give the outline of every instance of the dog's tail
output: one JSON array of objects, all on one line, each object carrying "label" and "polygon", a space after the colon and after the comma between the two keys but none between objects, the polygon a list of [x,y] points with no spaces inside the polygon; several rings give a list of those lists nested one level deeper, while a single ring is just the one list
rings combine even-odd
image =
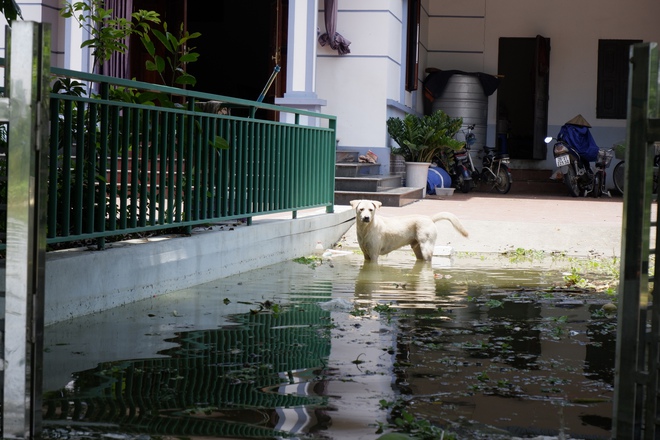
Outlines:
[{"label": "dog's tail", "polygon": [[434,223],[442,220],[446,220],[450,221],[454,228],[465,237],[469,235],[467,231],[463,226],[457,216],[449,212],[440,212],[435,214],[431,217]]}]

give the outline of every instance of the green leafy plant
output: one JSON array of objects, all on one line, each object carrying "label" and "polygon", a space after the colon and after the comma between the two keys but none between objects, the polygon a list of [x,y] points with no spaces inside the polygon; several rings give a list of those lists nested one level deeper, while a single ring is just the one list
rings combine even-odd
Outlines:
[{"label": "green leafy plant", "polygon": [[442,152],[452,154],[464,147],[464,143],[457,140],[454,137],[462,125],[462,118],[451,118],[440,109],[430,115],[419,116],[412,114],[407,114],[403,119],[396,117],[389,118],[386,123],[389,135],[396,142],[397,146],[392,146],[392,153],[403,157],[406,162],[430,162]]},{"label": "green leafy plant", "polygon": [[313,269],[314,269],[321,264],[322,264],[323,259],[319,256],[312,255],[310,256],[306,256],[294,258],[293,261],[297,263],[306,265]]},{"label": "green leafy plant", "polygon": [[[113,53],[125,53],[129,50],[126,43],[131,36],[136,35],[143,45],[149,58],[145,62],[146,69],[157,73],[164,85],[177,86],[196,85],[196,78],[185,71],[187,63],[197,61],[200,53],[194,52],[196,48],[190,45],[190,41],[202,35],[198,32],[190,33],[181,25],[177,36],[168,30],[168,24],[161,21],[158,13],[154,11],[139,10],[131,14],[131,20],[121,17],[113,17],[113,10],[104,8],[103,0],[93,0],[89,3],[82,1],[71,3],[65,2],[60,14],[63,18],[73,18],[91,37],[83,42],[81,47],[91,47],[95,65],[101,65],[110,59]],[[165,53],[161,56],[157,50],[156,42],[161,43]],[[162,31],[152,26],[162,26]]]},{"label": "green leafy plant", "polygon": [[572,267],[570,273],[563,276],[564,280],[568,286],[582,286],[586,284],[586,280],[579,272],[578,268]]},{"label": "green leafy plant", "polygon": [[153,28],[151,31],[165,48],[167,54],[163,57],[157,54],[155,45],[147,32],[141,33],[140,39],[152,60],[146,60],[146,66],[147,70],[157,72],[165,85],[167,82],[165,76],[166,71],[170,73],[172,86],[178,85],[181,86],[189,85],[194,86],[196,83],[196,78],[185,71],[185,67],[187,63],[197,61],[199,54],[194,52],[195,48],[188,45],[190,40],[197,38],[202,35],[197,32],[191,34],[185,30],[182,23],[180,26],[178,37],[168,31],[168,27],[167,23],[163,23],[163,32]]},{"label": "green leafy plant", "polygon": [[[378,423],[378,427],[377,434],[382,434],[387,429],[391,429],[394,431],[386,434],[378,438],[386,439],[390,438],[394,439],[411,438],[426,440],[433,440],[437,439],[450,440],[455,440],[457,437],[452,433],[446,431],[439,427],[434,425],[429,420],[418,418],[406,410],[406,402],[399,400],[391,402],[383,399],[379,401],[380,409],[390,411],[389,424]],[[406,437],[396,436],[396,433],[403,433],[409,435]]]},{"label": "green leafy plant", "polygon": [[121,17],[113,17],[113,10],[103,8],[104,0],[93,0],[88,2],[82,1],[71,3],[65,2],[59,14],[64,18],[72,18],[78,23],[80,28],[85,29],[91,37],[82,43],[81,48],[91,47],[95,65],[100,65],[109,60],[114,52],[126,53],[128,47],[126,43],[131,35],[136,34],[143,35],[149,32],[152,24],[160,23],[159,14],[154,11],[140,10],[131,14],[131,20]]}]

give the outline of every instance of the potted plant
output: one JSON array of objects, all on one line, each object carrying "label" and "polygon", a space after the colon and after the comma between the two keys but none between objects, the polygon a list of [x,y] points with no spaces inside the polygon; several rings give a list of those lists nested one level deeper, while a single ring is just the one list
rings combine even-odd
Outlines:
[{"label": "potted plant", "polygon": [[393,154],[402,156],[406,164],[406,187],[422,187],[424,197],[426,193],[426,185],[429,166],[435,157],[446,157],[449,152],[457,151],[463,147],[464,143],[457,140],[454,137],[462,125],[462,118],[451,118],[443,110],[438,110],[429,115],[419,116],[409,113],[403,119],[396,117],[390,117],[387,121],[387,126],[389,137],[397,143],[391,147]]}]

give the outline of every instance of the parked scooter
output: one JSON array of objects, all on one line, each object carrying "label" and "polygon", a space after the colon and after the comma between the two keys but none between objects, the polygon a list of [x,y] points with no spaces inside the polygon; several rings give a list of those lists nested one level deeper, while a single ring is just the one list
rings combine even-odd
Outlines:
[{"label": "parked scooter", "polygon": [[477,169],[471,154],[471,146],[476,142],[476,137],[473,131],[475,125],[468,125],[466,131],[464,131],[466,145],[465,148],[466,156],[465,165],[471,176],[471,186],[468,190],[474,188],[477,183],[486,185],[504,195],[510,191],[512,183],[512,178],[508,167],[509,157],[507,153],[503,152],[496,152],[496,148],[484,145],[482,151],[482,169]]},{"label": "parked scooter", "polygon": [[[556,139],[548,135],[544,142],[549,143],[554,139],[553,154],[557,168],[572,197],[585,196],[590,193],[598,198],[603,192],[609,194],[605,187],[605,170],[609,165],[613,156],[613,151],[609,150],[609,156],[604,149],[599,161],[599,152],[601,151],[595,142],[589,130],[590,126],[582,116],[578,115],[563,125]],[[597,174],[592,169],[589,162],[596,162]]]},{"label": "parked scooter", "polygon": [[453,153],[453,160],[449,165],[446,171],[450,174],[454,188],[464,193],[467,193],[474,187],[475,183],[472,178],[471,168],[472,166],[469,154],[466,148],[460,150]]}]

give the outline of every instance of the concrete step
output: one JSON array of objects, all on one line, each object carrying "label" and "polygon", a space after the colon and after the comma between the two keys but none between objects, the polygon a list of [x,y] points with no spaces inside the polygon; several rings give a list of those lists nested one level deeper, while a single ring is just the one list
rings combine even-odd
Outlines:
[{"label": "concrete step", "polygon": [[359,152],[355,151],[344,151],[336,150],[336,163],[357,163],[359,160]]},{"label": "concrete step", "polygon": [[375,192],[347,191],[335,191],[335,205],[350,205],[351,200],[363,199],[376,200],[381,202],[383,206],[398,207],[407,205],[423,198],[423,188],[398,187]]},{"label": "concrete step", "polygon": [[335,168],[336,168],[335,175],[337,177],[355,177],[367,175],[376,175],[380,174],[380,164],[376,163],[375,164],[369,163],[359,163],[336,163]]},{"label": "concrete step", "polygon": [[335,175],[335,204],[342,205],[349,205],[351,200],[362,199],[379,200],[383,205],[396,207],[406,205],[422,198],[423,188],[412,188],[402,187],[402,176],[398,175],[381,174],[381,165],[377,163],[359,163],[360,152],[354,151],[347,151],[337,150],[336,154]]},{"label": "concrete step", "polygon": [[335,190],[355,191],[366,192],[376,192],[388,189],[399,187],[402,185],[402,180],[401,176],[393,175],[376,175],[372,176],[348,177],[335,177]]}]

